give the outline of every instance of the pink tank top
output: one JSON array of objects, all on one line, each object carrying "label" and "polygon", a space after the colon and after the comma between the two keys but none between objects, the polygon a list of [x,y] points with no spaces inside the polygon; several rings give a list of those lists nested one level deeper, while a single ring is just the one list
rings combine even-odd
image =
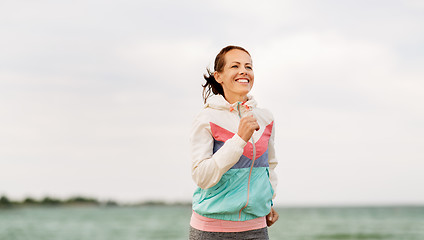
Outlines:
[{"label": "pink tank top", "polygon": [[266,220],[265,216],[250,220],[244,221],[231,221],[215,219],[205,217],[200,215],[193,211],[191,218],[190,225],[194,228],[202,231],[213,232],[239,232],[253,230],[262,228],[266,227]]}]

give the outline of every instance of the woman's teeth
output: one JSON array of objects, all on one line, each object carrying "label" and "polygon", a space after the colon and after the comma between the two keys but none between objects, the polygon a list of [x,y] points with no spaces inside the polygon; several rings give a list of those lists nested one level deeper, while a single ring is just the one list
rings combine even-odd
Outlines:
[{"label": "woman's teeth", "polygon": [[246,79],[240,79],[236,81],[238,81],[238,82],[242,83],[246,83],[250,82]]}]

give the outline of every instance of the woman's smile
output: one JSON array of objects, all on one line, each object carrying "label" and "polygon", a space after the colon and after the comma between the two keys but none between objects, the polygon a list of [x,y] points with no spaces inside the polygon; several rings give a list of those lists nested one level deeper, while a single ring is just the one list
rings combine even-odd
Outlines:
[{"label": "woman's smile", "polygon": [[239,83],[244,83],[242,84],[247,83],[251,82],[250,81],[249,79],[245,78],[241,78],[234,80]]}]

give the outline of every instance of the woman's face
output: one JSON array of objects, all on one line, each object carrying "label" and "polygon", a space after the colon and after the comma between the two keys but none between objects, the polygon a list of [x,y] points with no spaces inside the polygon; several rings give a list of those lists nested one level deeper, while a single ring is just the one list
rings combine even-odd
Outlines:
[{"label": "woman's face", "polygon": [[239,101],[243,101],[247,100],[247,95],[250,91],[253,86],[254,80],[254,75],[252,65],[252,61],[250,55],[243,51],[238,49],[233,49],[226,53],[224,57],[225,59],[225,66],[221,72],[215,72],[214,76],[218,83],[222,85],[226,99],[229,103],[233,103]]}]

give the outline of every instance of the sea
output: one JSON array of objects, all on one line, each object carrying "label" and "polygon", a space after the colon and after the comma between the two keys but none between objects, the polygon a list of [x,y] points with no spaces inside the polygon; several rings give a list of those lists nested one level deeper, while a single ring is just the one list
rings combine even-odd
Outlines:
[{"label": "sea", "polygon": [[[179,240],[188,239],[189,225],[191,210],[190,206],[179,206],[164,206],[112,207],[89,206],[47,207],[19,207],[4,209],[0,209],[0,240],[156,240]],[[392,240],[424,240],[424,206],[394,206],[390,207],[275,207],[281,217],[274,225],[269,228],[269,235],[272,240]]]}]

